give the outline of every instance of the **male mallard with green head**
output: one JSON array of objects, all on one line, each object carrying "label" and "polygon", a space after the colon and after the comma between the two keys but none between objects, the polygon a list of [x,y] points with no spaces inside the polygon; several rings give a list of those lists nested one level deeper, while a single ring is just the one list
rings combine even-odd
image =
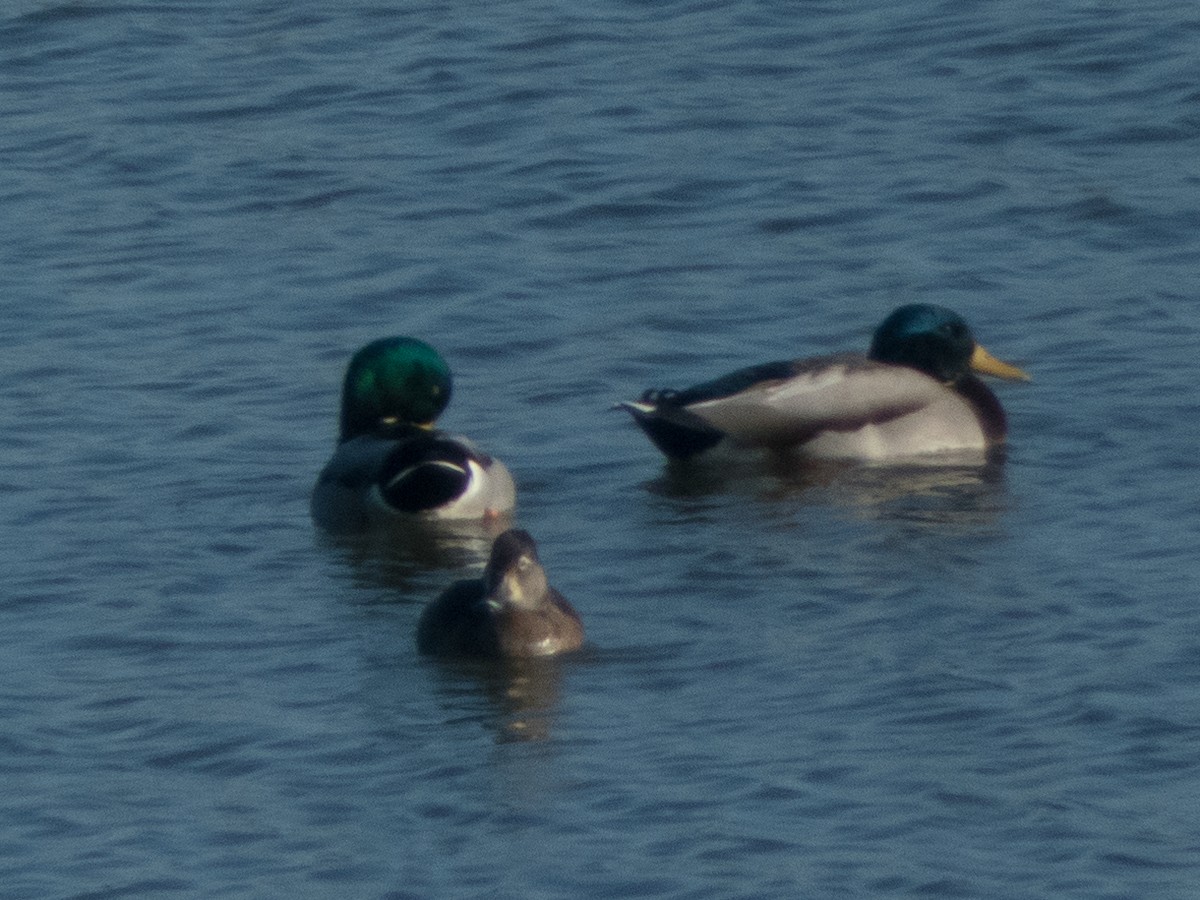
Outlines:
[{"label": "male mallard with green head", "polygon": [[453,386],[449,367],[439,353],[426,342],[407,337],[388,337],[371,342],[355,353],[348,366],[343,383],[339,438],[334,454],[322,471],[312,494],[311,510],[316,523],[331,531],[359,531],[379,521],[397,521],[489,519],[511,511],[515,504],[515,488],[510,473],[501,462],[483,453],[466,439],[434,429],[434,424],[449,403]]},{"label": "male mallard with green head", "polygon": [[867,355],[850,353],[752,366],[681,391],[647,391],[640,400],[620,403],[660,450],[672,459],[691,458],[724,442],[739,446],[791,451],[821,459],[884,460],[945,451],[980,450],[1004,442],[1008,426],[999,400],[974,372],[1011,380],[1029,380],[1027,373],[990,355],[978,344],[963,318],[945,307],[917,303],[896,309],[877,327]]}]

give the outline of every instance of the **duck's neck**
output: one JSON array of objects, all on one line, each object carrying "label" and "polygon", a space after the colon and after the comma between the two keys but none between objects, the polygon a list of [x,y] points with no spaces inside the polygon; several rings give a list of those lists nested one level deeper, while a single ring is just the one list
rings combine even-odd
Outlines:
[{"label": "duck's neck", "polygon": [[990,444],[1000,444],[1006,439],[1007,425],[1006,415],[998,399],[989,387],[980,379],[968,373],[957,380],[952,388],[968,402],[976,413],[986,441]]}]

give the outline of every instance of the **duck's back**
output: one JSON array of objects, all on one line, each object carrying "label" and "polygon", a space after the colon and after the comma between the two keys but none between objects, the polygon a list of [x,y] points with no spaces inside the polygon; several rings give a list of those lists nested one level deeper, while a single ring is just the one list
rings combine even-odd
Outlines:
[{"label": "duck's back", "polygon": [[491,657],[499,654],[500,650],[490,615],[485,603],[485,589],[482,582],[476,579],[456,582],[425,608],[418,622],[417,635],[417,646],[420,653],[439,656]]},{"label": "duck's back", "polygon": [[583,645],[584,635],[581,619],[568,601],[552,589],[544,604],[533,610],[519,609],[509,604],[497,610],[489,606],[482,581],[457,581],[424,610],[418,623],[417,644],[419,652],[435,656],[489,658],[518,658],[547,656],[576,649]]},{"label": "duck's back", "polygon": [[415,431],[400,438],[361,435],[341,443],[319,476],[311,498],[311,513],[318,526],[336,533],[361,532],[377,524],[391,522],[411,523],[424,519],[479,519],[510,512],[515,504],[515,487],[511,474],[501,462],[481,452],[467,439],[440,432]]}]

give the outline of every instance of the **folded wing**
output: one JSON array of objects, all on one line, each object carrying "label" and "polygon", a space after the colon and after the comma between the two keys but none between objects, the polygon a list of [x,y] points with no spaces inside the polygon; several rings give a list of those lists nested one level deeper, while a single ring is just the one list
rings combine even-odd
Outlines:
[{"label": "folded wing", "polygon": [[794,373],[788,378],[763,381],[734,394],[689,405],[688,412],[738,443],[749,446],[784,447],[802,444],[825,432],[852,432],[871,425],[882,425],[935,404],[944,398],[947,389],[930,377],[909,368],[878,363],[859,356],[847,355],[803,361],[795,365]]}]

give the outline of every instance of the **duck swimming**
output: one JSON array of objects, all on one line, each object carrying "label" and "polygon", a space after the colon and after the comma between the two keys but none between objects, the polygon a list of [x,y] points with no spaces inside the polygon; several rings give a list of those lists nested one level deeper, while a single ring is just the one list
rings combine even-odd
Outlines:
[{"label": "duck swimming", "polygon": [[361,531],[378,522],[392,521],[491,519],[514,509],[515,487],[508,469],[464,438],[436,430],[433,425],[449,403],[453,387],[449,367],[437,351],[427,343],[410,337],[387,337],[367,344],[352,356],[344,377],[338,442],[334,454],[320,474],[311,497],[311,513],[318,525],[334,532]]},{"label": "duck swimming", "polygon": [[684,390],[649,390],[639,400],[619,403],[668,458],[688,459],[722,444],[794,452],[817,459],[885,460],[945,451],[982,450],[1004,442],[1008,430],[1001,402],[974,372],[1011,380],[1029,380],[1027,373],[992,356],[978,344],[964,320],[952,310],[937,305],[915,304],[896,308],[875,330],[868,354],[848,353],[752,366]]},{"label": "duck swimming", "polygon": [[490,658],[545,657],[577,649],[583,644],[584,632],[580,618],[569,602],[550,585],[538,557],[536,543],[527,531],[511,528],[496,538],[483,577],[456,582],[425,608],[418,622],[417,643],[419,653],[444,656]]}]

